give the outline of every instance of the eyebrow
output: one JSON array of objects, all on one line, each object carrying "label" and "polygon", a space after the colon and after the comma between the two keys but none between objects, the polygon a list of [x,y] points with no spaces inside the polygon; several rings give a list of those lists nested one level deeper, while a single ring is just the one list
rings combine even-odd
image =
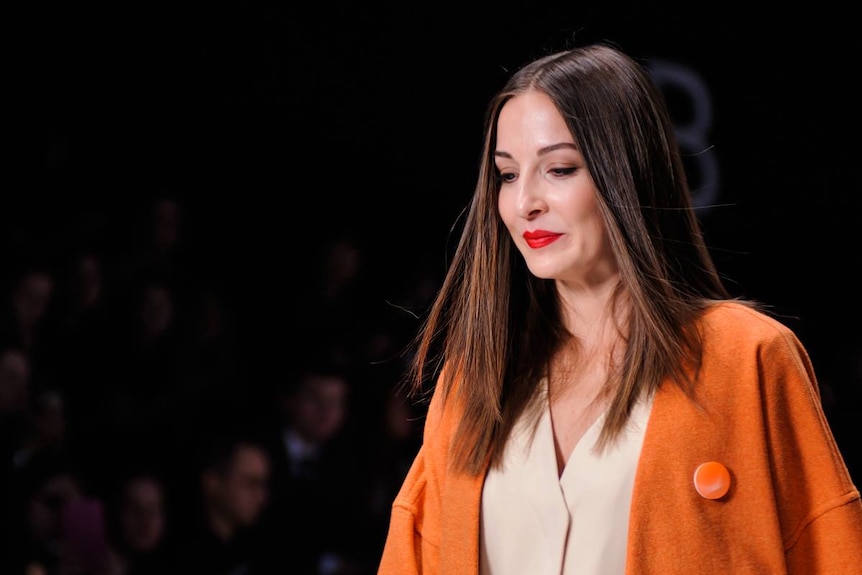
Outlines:
[{"label": "eyebrow", "polygon": [[[562,142],[561,143],[553,144],[542,148],[537,152],[539,156],[546,154],[559,149],[570,149],[578,151],[578,148],[574,143]],[[504,151],[495,150],[494,154],[495,156],[509,159],[513,159],[511,155]]]}]

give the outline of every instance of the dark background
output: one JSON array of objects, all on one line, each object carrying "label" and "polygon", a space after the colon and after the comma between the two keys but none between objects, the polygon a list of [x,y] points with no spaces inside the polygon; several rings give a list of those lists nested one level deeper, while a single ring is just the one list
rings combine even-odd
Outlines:
[{"label": "dark background", "polygon": [[[43,5],[21,8],[6,22],[13,34],[5,85],[11,152],[0,212],[7,263],[22,257],[21,245],[49,260],[94,237],[108,249],[129,240],[131,229],[120,222],[134,221],[150,195],[166,189],[183,198],[200,267],[229,285],[241,342],[256,354],[260,378],[278,378],[295,339],[304,337],[290,322],[297,286],[307,281],[322,246],[345,225],[363,235],[376,272],[373,296],[386,301],[415,267],[444,270],[450,230],[472,192],[485,101],[515,66],[548,50],[599,39],[612,40],[646,62],[663,61],[684,67],[702,80],[711,102],[710,126],[704,143],[717,162],[719,180],[709,182],[719,206],[702,212],[707,237],[734,292],[772,304],[808,346],[828,393],[828,414],[856,477],[862,476],[857,443],[860,398],[859,274],[860,262],[860,106],[858,33],[848,12],[820,1],[796,12],[787,5],[753,14],[753,4],[695,3],[666,7],[659,3],[463,3],[456,8],[407,2],[374,4],[323,1],[257,5],[122,3],[101,6]],[[684,123],[685,97],[671,102]]]}]

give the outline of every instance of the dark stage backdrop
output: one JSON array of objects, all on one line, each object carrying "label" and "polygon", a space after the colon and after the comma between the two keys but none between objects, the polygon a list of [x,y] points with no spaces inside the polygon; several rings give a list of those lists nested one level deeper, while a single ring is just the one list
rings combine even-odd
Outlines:
[{"label": "dark stage backdrop", "polygon": [[[49,258],[88,240],[81,220],[139,211],[148,195],[166,189],[183,196],[202,262],[237,293],[237,317],[253,337],[267,367],[277,370],[292,337],[290,311],[296,286],[308,280],[310,263],[342,225],[362,234],[374,261],[376,298],[387,300],[410,271],[420,267],[441,273],[453,244],[450,234],[472,191],[485,101],[515,66],[550,49],[601,39],[614,41],[650,65],[672,102],[708,239],[733,290],[769,303],[800,333],[831,393],[830,417],[858,476],[860,452],[854,441],[860,414],[860,210],[861,206],[859,47],[853,18],[836,4],[820,2],[794,13],[787,5],[755,15],[751,3],[636,3],[586,2],[461,3],[457,8],[404,2],[376,4],[326,1],[249,5],[114,4],[97,8],[68,5],[24,9],[7,23],[17,34],[6,91],[16,100],[5,112],[13,120],[11,164],[0,210],[7,258],[17,258],[25,241]],[[111,240],[122,242],[128,230],[109,227]]]}]

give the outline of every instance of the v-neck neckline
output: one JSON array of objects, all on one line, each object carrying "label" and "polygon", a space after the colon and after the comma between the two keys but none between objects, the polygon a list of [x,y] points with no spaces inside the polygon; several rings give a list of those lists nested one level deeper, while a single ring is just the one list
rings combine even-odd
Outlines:
[{"label": "v-neck neckline", "polygon": [[564,466],[561,471],[557,458],[556,439],[548,389],[549,382],[546,376],[543,380],[544,390],[544,405],[542,416],[543,420],[542,424],[546,428],[546,435],[542,440],[543,444],[550,446],[554,471],[558,481],[562,482],[574,458],[583,459],[583,452],[592,448],[598,438],[599,433],[607,411],[607,407],[600,410],[572,447],[566,457]]}]

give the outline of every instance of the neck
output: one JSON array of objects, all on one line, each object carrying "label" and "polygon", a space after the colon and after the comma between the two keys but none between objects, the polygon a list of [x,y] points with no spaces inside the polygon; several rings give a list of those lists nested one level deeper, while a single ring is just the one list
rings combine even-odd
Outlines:
[{"label": "neck", "polygon": [[574,336],[583,342],[589,342],[601,337],[605,334],[615,332],[625,306],[625,298],[614,298],[619,285],[619,275],[614,275],[601,282],[588,284],[579,284],[558,281],[556,284],[565,326]]},{"label": "neck", "polygon": [[580,392],[596,399],[614,368],[622,359],[625,348],[624,341],[629,302],[624,293],[616,297],[619,278],[615,275],[612,280],[586,287],[558,286],[564,325],[572,337],[569,342],[559,349],[552,360],[549,387],[552,397],[562,390],[570,390],[572,382],[580,382]]}]

